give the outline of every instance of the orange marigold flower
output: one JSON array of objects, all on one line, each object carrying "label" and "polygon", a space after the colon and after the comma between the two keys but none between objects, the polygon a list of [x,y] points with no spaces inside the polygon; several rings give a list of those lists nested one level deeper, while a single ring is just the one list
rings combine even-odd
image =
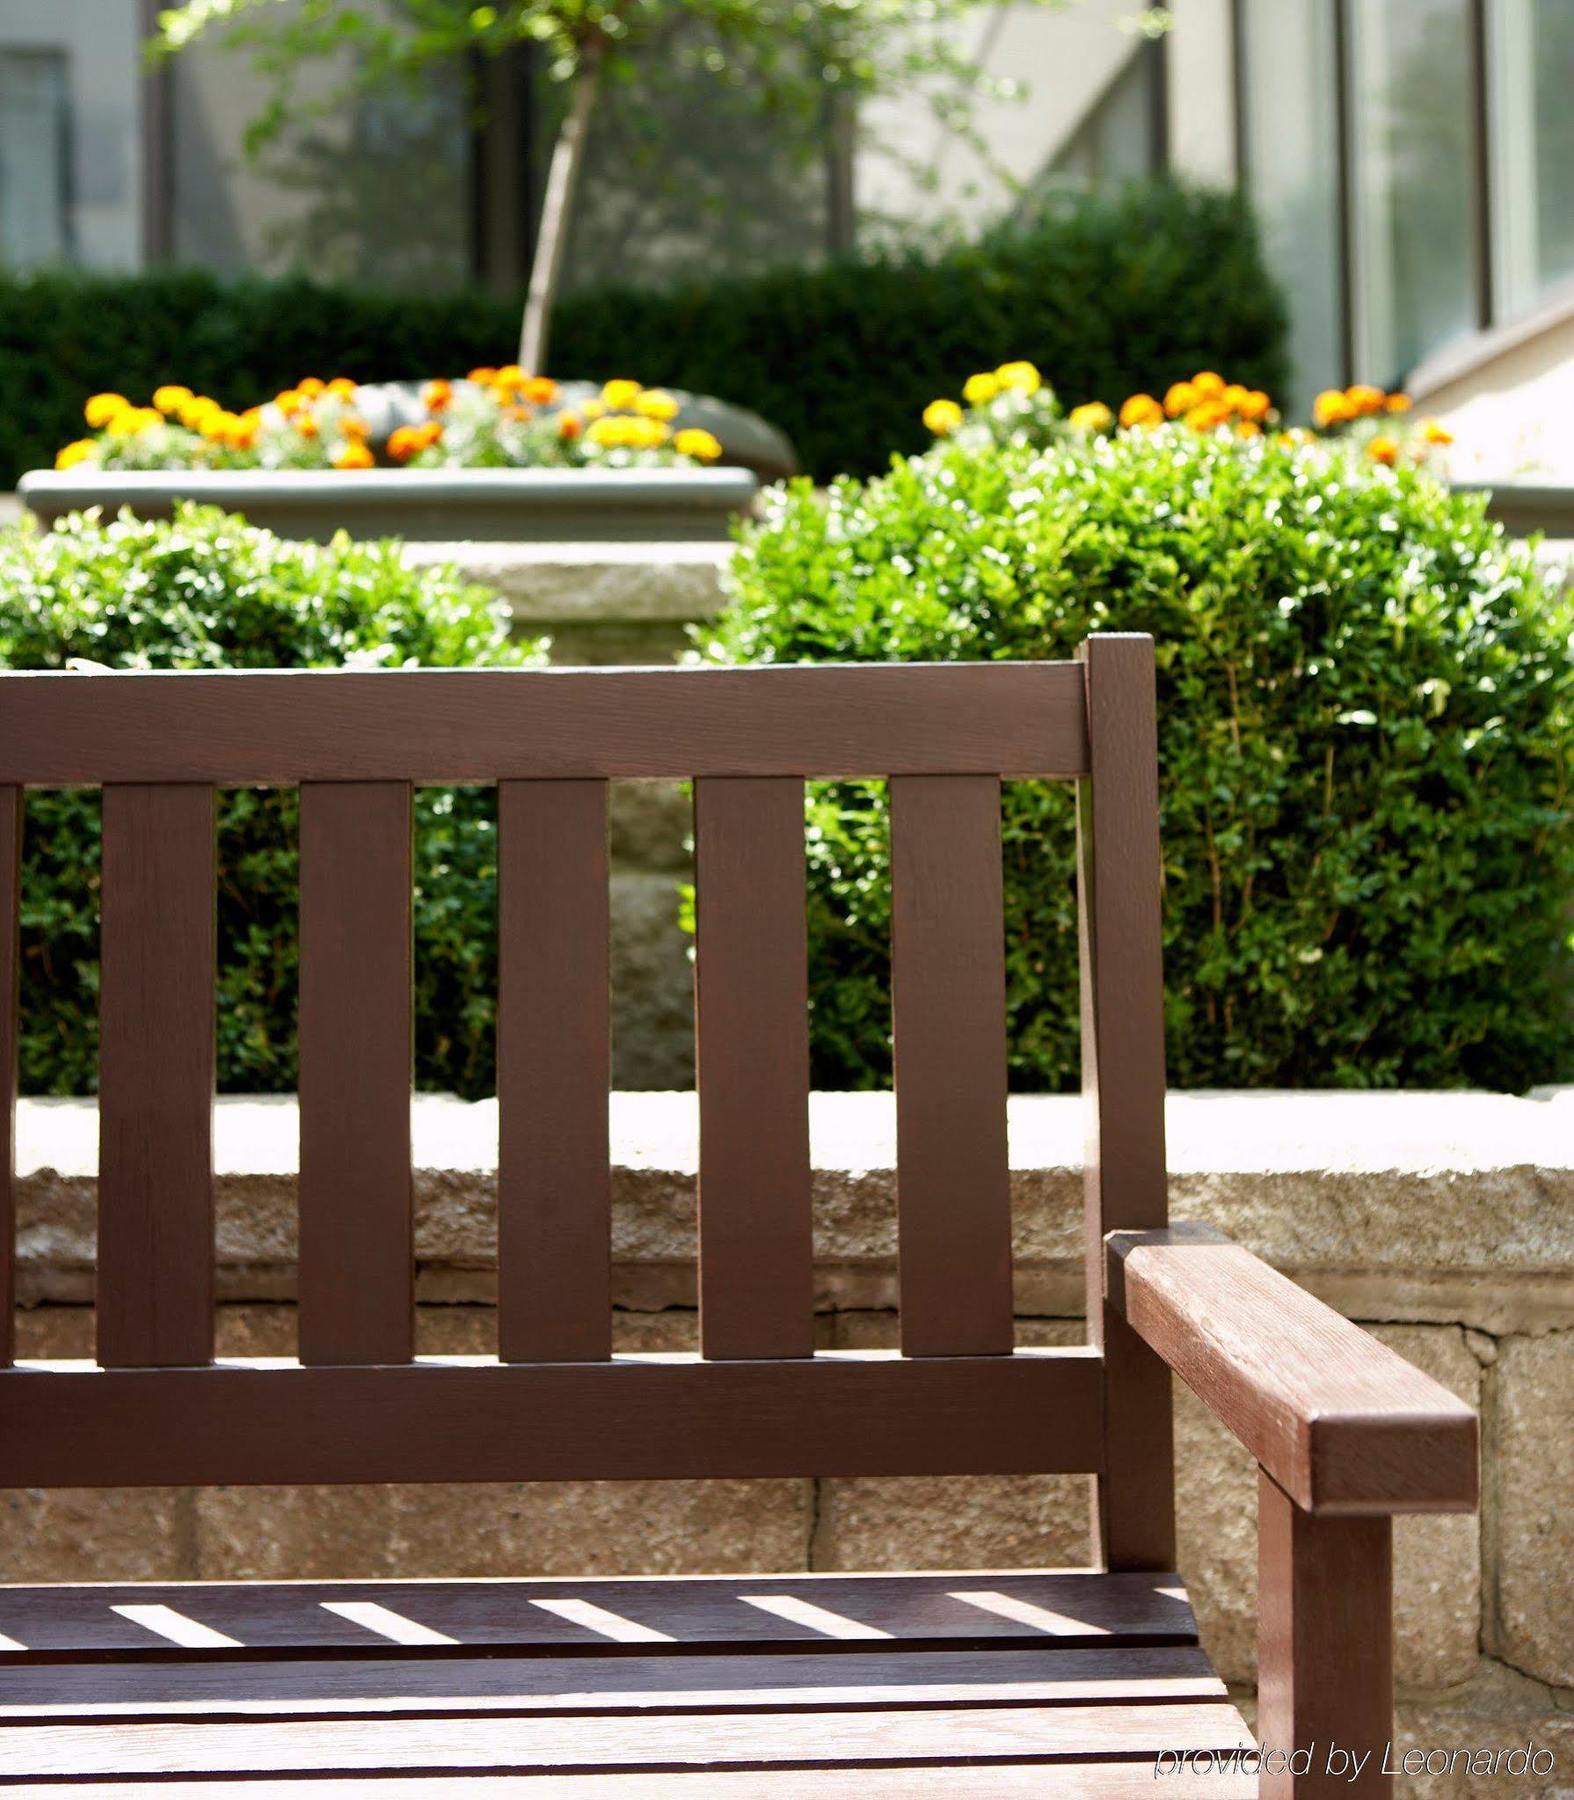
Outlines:
[{"label": "orange marigold flower", "polygon": [[1261,426],[1253,420],[1244,418],[1238,421],[1235,428],[1238,436],[1247,439],[1255,438],[1261,436]]},{"label": "orange marigold flower", "polygon": [[723,453],[722,446],[713,434],[704,429],[691,427],[678,432],[673,440],[674,448],[682,455],[704,462],[716,461]]},{"label": "orange marigold flower", "polygon": [[294,421],[296,431],[303,439],[312,440],[319,436],[319,426],[317,420],[309,413],[303,413]]},{"label": "orange marigold flower", "polygon": [[448,406],[452,398],[452,387],[449,381],[442,379],[436,379],[424,383],[421,390],[421,401],[429,412],[440,412]]},{"label": "orange marigold flower", "polygon": [[1271,409],[1271,401],[1269,396],[1264,390],[1249,390],[1238,409],[1246,421],[1260,421],[1265,418]]},{"label": "orange marigold flower", "polygon": [[357,383],[347,377],[334,377],[326,383],[325,393],[333,398],[347,402],[353,401],[357,390]]},{"label": "orange marigold flower", "polygon": [[1410,411],[1412,403],[1410,397],[1401,391],[1388,394],[1384,403],[1384,410],[1391,414],[1402,414]]},{"label": "orange marigold flower", "polygon": [[367,437],[369,428],[365,420],[355,413],[346,413],[338,422],[338,428],[343,435],[351,439],[363,440]]},{"label": "orange marigold flower", "polygon": [[491,383],[495,378],[498,372],[495,368],[488,366],[479,366],[468,371],[465,379],[471,383],[479,385],[485,385]]},{"label": "orange marigold flower", "polygon": [[1164,412],[1159,402],[1147,393],[1137,393],[1128,397],[1121,407],[1119,418],[1120,426],[1129,428],[1155,425],[1163,422]]},{"label": "orange marigold flower", "polygon": [[351,441],[342,444],[332,458],[333,465],[336,469],[347,470],[368,469],[374,466],[374,459],[370,450],[364,443]]},{"label": "orange marigold flower", "polygon": [[416,428],[421,450],[432,448],[441,441],[444,432],[441,424],[435,421],[430,421]]},{"label": "orange marigold flower", "polygon": [[1395,439],[1382,435],[1372,438],[1367,447],[1367,454],[1372,460],[1391,466],[1397,462],[1400,447]]},{"label": "orange marigold flower", "polygon": [[1165,395],[1163,404],[1165,413],[1172,418],[1188,413],[1198,400],[1197,388],[1189,381],[1178,381],[1170,386]]},{"label": "orange marigold flower", "polygon": [[275,396],[274,405],[287,418],[291,418],[305,406],[305,398],[298,389],[282,390]]},{"label": "orange marigold flower", "polygon": [[1454,434],[1436,420],[1428,420],[1423,427],[1423,435],[1426,442],[1433,445],[1445,446],[1454,442]]},{"label": "orange marigold flower", "polygon": [[1314,420],[1320,428],[1344,422],[1354,415],[1343,390],[1329,389],[1316,394],[1313,410]]},{"label": "orange marigold flower", "polygon": [[1383,390],[1370,384],[1358,383],[1346,388],[1345,397],[1352,416],[1365,416],[1383,409],[1385,397]]},{"label": "orange marigold flower", "polygon": [[1223,394],[1226,385],[1222,377],[1212,370],[1203,370],[1192,376],[1192,385],[1200,396],[1206,399],[1216,398]]},{"label": "orange marigold flower", "polygon": [[300,394],[307,399],[314,400],[322,396],[326,389],[326,384],[322,379],[312,376],[304,379],[297,384],[297,388]]},{"label": "orange marigold flower", "polygon": [[559,437],[566,441],[574,441],[584,432],[584,422],[578,413],[571,411],[563,411],[557,417],[557,429]]},{"label": "orange marigold flower", "polygon": [[1185,424],[1196,432],[1206,432],[1215,429],[1228,419],[1231,410],[1220,398],[1203,400],[1185,415]]},{"label": "orange marigold flower", "polygon": [[401,463],[411,459],[421,448],[420,435],[416,427],[405,425],[397,428],[390,434],[387,444],[388,455],[395,461]]},{"label": "orange marigold flower", "polygon": [[540,376],[532,376],[525,381],[523,390],[526,398],[536,405],[548,405],[558,396],[559,384],[551,378]]}]

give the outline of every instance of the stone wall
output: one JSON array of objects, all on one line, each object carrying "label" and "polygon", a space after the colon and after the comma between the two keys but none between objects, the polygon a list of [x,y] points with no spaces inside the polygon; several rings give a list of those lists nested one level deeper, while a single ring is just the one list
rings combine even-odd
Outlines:
[{"label": "stone wall", "polygon": [[[1557,1750],[1560,1775],[1525,1793],[1568,1795],[1574,1764],[1574,1089],[1527,1100],[1480,1094],[1189,1094],[1169,1103],[1173,1211],[1213,1222],[1294,1276],[1481,1409],[1486,1466],[1481,1517],[1402,1518],[1396,1527],[1398,1667],[1406,1741],[1429,1745],[1540,1743]],[[1088,1560],[1085,1477],[1007,1477],[5,1493],[0,1580],[540,1574],[1057,1565]],[[615,1319],[621,1349],[694,1348],[696,1107],[690,1093],[620,1093],[613,1098]],[[819,1340],[827,1348],[895,1344],[894,1121],[889,1095],[823,1094],[812,1100]],[[488,1352],[494,1347],[496,1106],[423,1095],[415,1105],[419,1335],[422,1352]],[[220,1338],[229,1353],[291,1352],[296,1121],[291,1100],[221,1100],[216,1132]],[[21,1335],[24,1355],[90,1355],[96,1114],[89,1102],[25,1101],[19,1110]],[[1249,1462],[1184,1390],[1177,1393],[1181,1562],[1219,1671],[1248,1697],[1254,1674],[1255,1486]],[[1080,1342],[1080,1104],[1069,1097],[1028,1097],[1010,1103],[1019,1341]],[[1416,1793],[1504,1795],[1503,1781],[1416,1783]]]}]

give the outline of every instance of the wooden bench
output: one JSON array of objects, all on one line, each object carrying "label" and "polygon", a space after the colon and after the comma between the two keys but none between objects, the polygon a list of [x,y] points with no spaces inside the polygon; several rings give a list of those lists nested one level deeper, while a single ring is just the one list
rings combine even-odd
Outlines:
[{"label": "wooden bench", "polygon": [[[1327,1745],[1379,1753],[1391,1730],[1390,1514],[1474,1505],[1477,1421],[1466,1406],[1240,1248],[1166,1223],[1153,650],[1146,638],[1102,636],[1069,664],[729,670],[0,675],[0,1065],[14,1071],[18,864],[26,787],[103,787],[101,1131],[95,1361],[12,1360],[9,1122],[4,1193],[0,1483],[10,1487],[1082,1472],[1094,1475],[1097,1570],[724,1578],[0,1587],[0,1793],[68,1782],[77,1794],[326,1795],[761,1796],[1257,1793],[1252,1760],[1202,1772],[1253,1741],[1202,1651],[1175,1558],[1169,1370],[1186,1380],[1261,1464],[1261,1739],[1280,1751],[1318,1745],[1311,1774],[1266,1769],[1262,1793],[1386,1792],[1386,1775],[1323,1777]],[[700,1355],[612,1355],[609,1287],[607,782],[693,777],[697,845]],[[890,782],[901,1353],[814,1352],[802,785],[808,775]],[[499,784],[500,951],[498,1357],[414,1354],[411,1147],[411,784]],[[300,787],[300,1118],[298,1360],[215,1358],[210,1117],[214,1082],[215,788],[254,785]],[[1000,777],[1080,784],[1082,999],[1088,1113],[1087,1346],[1044,1350],[1015,1344],[1007,1151]]]}]

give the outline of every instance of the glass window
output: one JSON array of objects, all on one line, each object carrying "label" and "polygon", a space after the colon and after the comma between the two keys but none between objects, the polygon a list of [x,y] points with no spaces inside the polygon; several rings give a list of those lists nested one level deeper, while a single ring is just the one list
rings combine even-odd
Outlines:
[{"label": "glass window", "polygon": [[27,268],[67,259],[70,249],[70,135],[66,59],[61,51],[0,49],[0,263],[12,268]]},{"label": "glass window", "polygon": [[1477,266],[1473,209],[1475,159],[1470,0],[1352,0],[1350,50],[1356,239],[1356,376],[1385,384],[1398,382],[1425,354],[1477,325]]},{"label": "glass window", "polygon": [[1574,6],[1567,0],[1497,0],[1490,14],[1494,263],[1503,317],[1531,308],[1546,290],[1574,274],[1574,111],[1568,90],[1574,69]]},{"label": "glass window", "polygon": [[1277,0],[1272,10],[1243,6],[1241,44],[1245,180],[1259,222],[1266,259],[1285,294],[1291,318],[1292,383],[1288,394],[1278,397],[1296,417],[1309,413],[1311,398],[1319,389],[1344,382],[1341,322],[1341,243],[1338,188],[1338,109],[1332,0]]}]

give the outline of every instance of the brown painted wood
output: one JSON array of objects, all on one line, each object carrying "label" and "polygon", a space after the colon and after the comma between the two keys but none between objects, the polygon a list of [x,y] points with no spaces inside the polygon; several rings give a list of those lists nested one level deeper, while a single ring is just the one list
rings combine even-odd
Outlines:
[{"label": "brown painted wood", "polygon": [[499,1214],[498,1334],[500,1355],[507,1361],[598,1361],[611,1354],[609,1093],[610,1068],[607,792],[604,781],[505,782],[499,786],[499,1008],[498,1012]]},{"label": "brown painted wood", "polygon": [[1227,1691],[1197,1646],[1135,1643],[1098,1648],[1046,1646],[957,1650],[900,1645],[867,1654],[853,1647],[828,1657],[815,1647],[765,1654],[642,1654],[601,1657],[538,1655],[252,1658],[181,1662],[122,1655],[112,1661],[7,1663],[1,1724],[268,1717],[422,1715],[434,1717],[500,1712],[529,1713],[658,1709],[672,1711],[859,1705],[894,1707],[1223,1700]]},{"label": "brown painted wood", "polygon": [[1163,1106],[1165,1090],[1154,653],[1151,639],[1136,635],[1093,636],[1080,649],[1085,672],[1090,774],[1080,789],[1078,814],[1083,1092],[1088,1111],[1085,1189],[1087,1314],[1090,1341],[1104,1350],[1106,1386],[1104,1472],[1094,1485],[1095,1554],[1111,1568],[1165,1568],[1175,1561],[1172,1422],[1169,1373],[1163,1364],[1103,1301],[1105,1232],[1115,1229],[1160,1227],[1168,1216]]},{"label": "brown painted wood", "polygon": [[1013,1357],[903,1360],[881,1353],[837,1352],[802,1361],[705,1363],[682,1357],[619,1358],[608,1364],[513,1365],[446,1359],[382,1368],[223,1365],[197,1370],[131,1371],[56,1364],[0,1371],[0,1486],[574,1479],[830,1474],[1089,1472],[1098,1462],[1099,1364],[1084,1350],[1021,1350]]},{"label": "brown painted wood", "polygon": [[1255,1256],[1206,1226],[1180,1225],[1163,1232],[1114,1234],[1109,1243],[1110,1301],[1301,1507],[1319,1514],[1474,1511],[1479,1501],[1477,1417],[1468,1404]]},{"label": "brown painted wood", "polygon": [[909,1356],[1006,1353],[1014,1341],[1006,1097],[1005,988],[999,781],[991,776],[894,778],[890,784],[893,1059],[896,1098],[900,1321],[902,1349]]},{"label": "brown painted wood", "polygon": [[[1030,1672],[1046,1676],[1064,1652],[1079,1646],[1111,1652],[1197,1645],[1196,1622],[1178,1575],[1011,1570],[912,1575],[770,1574],[741,1576],[429,1581],[114,1584],[0,1588],[0,1631],[25,1648],[5,1653],[7,1671],[84,1656],[187,1663],[195,1652],[173,1646],[114,1608],[162,1605],[239,1645],[201,1652],[205,1661],[248,1662],[281,1655],[470,1660],[479,1649],[495,1655],[542,1653],[541,1691],[582,1690],[595,1679],[594,1661],[615,1650],[644,1660],[698,1649],[791,1657],[805,1653],[888,1657],[961,1648],[991,1655],[1030,1646],[1045,1659]],[[329,1609],[325,1602],[369,1601],[454,1641],[448,1645],[397,1646]],[[623,1644],[536,1601],[581,1601],[662,1637]],[[751,1604],[750,1595],[785,1596],[883,1636],[835,1638],[812,1622]],[[821,1678],[841,1684],[855,1679],[856,1661],[840,1661]],[[580,1675],[558,1668],[589,1659]],[[743,1679],[734,1668],[722,1685]]]},{"label": "brown painted wood", "polygon": [[0,1368],[9,1366],[13,1358],[15,1290],[15,1121],[18,1055],[19,905],[23,818],[23,793],[15,786],[0,787]]},{"label": "brown painted wood", "polygon": [[970,1762],[1150,1757],[1160,1748],[1226,1750],[1251,1742],[1236,1708],[1223,1702],[1196,1702],[1127,1708],[1106,1706],[959,1708],[895,1712],[853,1709],[667,1717],[647,1714],[432,1720],[401,1718],[371,1722],[306,1720],[244,1724],[154,1724],[113,1727],[38,1726],[0,1731],[0,1775],[10,1779],[92,1774],[148,1777],[165,1773],[420,1772],[590,1771],[605,1769],[751,1768],[764,1764],[852,1766],[892,1761],[927,1762],[938,1770]]},{"label": "brown painted wood", "polygon": [[102,795],[102,866],[98,1209],[96,1318],[98,1359],[107,1366],[193,1365],[209,1362],[213,1349],[213,1197],[211,1135],[215,1077],[215,795],[207,786],[109,786]]},{"label": "brown painted wood", "polygon": [[410,1110],[412,1084],[411,883],[411,790],[404,782],[308,784],[300,795],[300,1165],[299,1346],[302,1362],[318,1364],[391,1364],[413,1355],[414,1314]]},{"label": "brown painted wood", "polygon": [[808,1109],[809,1072],[803,785],[798,779],[704,779],[694,787],[697,914],[695,988],[700,1134],[699,1173],[699,1277],[701,1345],[709,1358],[804,1357],[813,1351],[813,1266]]},{"label": "brown painted wood", "polygon": [[314,781],[490,782],[498,779],[742,775],[878,776],[895,773],[996,773],[1073,776],[1087,767],[1082,684],[1074,664],[963,665],[570,670],[75,674],[0,673],[0,783],[48,786],[198,780],[220,785],[289,785]]},{"label": "brown painted wood", "polygon": [[[1258,1731],[1265,1748],[1320,1747],[1306,1774],[1264,1771],[1260,1793],[1275,1800],[1311,1800],[1312,1795],[1390,1795],[1393,1781],[1383,1772],[1385,1750],[1393,1735],[1391,1524],[1388,1518],[1317,1518],[1298,1507],[1265,1473],[1259,1473]],[[1329,1746],[1337,1746],[1348,1758],[1336,1772],[1330,1768]]]},{"label": "brown painted wood", "polygon": [[[686,1773],[499,1776],[466,1776],[462,1800],[596,1800],[933,1800],[937,1780],[935,1764],[869,1767],[840,1771],[822,1766]],[[941,1771],[946,1795],[974,1800],[1150,1800],[1155,1788],[1150,1759],[1113,1762],[1092,1759],[1082,1762],[950,1766]],[[348,1792],[374,1800],[451,1800],[455,1790],[448,1776],[370,1777],[358,1774],[341,1781],[320,1779],[162,1780],[156,1789],[160,1800],[334,1800]],[[1255,1776],[1225,1774],[1208,1778],[1208,1800],[1254,1800]],[[72,1784],[72,1800],[127,1800],[124,1784],[89,1781]],[[0,1793],[21,1791],[0,1784]]]}]

